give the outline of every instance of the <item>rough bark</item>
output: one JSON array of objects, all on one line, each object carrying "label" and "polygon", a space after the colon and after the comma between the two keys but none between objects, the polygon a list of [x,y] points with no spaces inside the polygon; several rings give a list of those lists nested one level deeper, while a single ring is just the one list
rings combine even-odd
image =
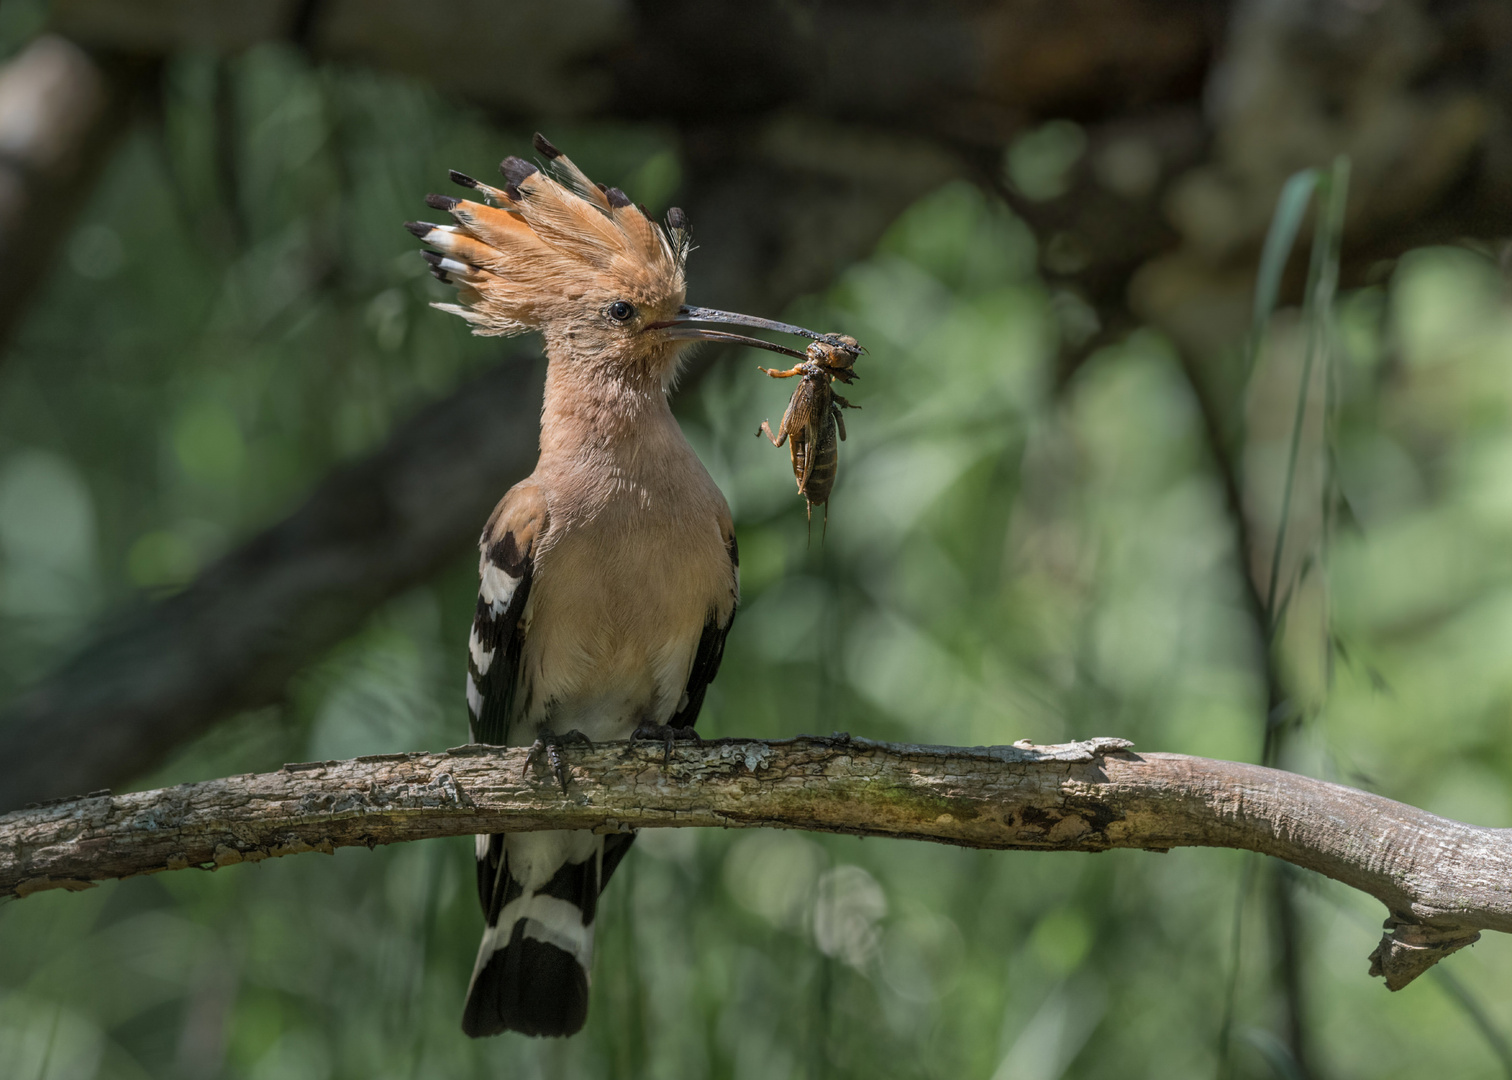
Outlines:
[{"label": "rough bark", "polygon": [[[902,207],[952,175],[969,175],[1005,194],[1041,237],[1041,262],[1053,289],[1080,298],[1096,326],[1066,324],[1067,373],[1094,347],[1143,320],[1183,341],[1216,450],[1228,451],[1224,423],[1237,390],[1214,379],[1208,359],[1243,332],[1257,251],[1280,183],[1289,172],[1347,151],[1354,162],[1345,277],[1361,281],[1409,246],[1512,233],[1512,18],[1497,0],[1387,0],[1373,5],[1295,0],[1106,4],[1041,0],[984,0],[978,4],[784,5],[627,4],[574,0],[574,8],[470,4],[442,13],[412,0],[255,0],[212,15],[186,0],[65,0],[52,8],[57,27],[92,46],[157,57],[183,49],[235,50],[270,41],[295,41],[313,57],[417,75],[477,103],[502,120],[550,127],[549,118],[669,123],[682,135],[687,205],[700,240],[694,300],[771,314],[795,296],[824,287],[839,269],[866,251]],[[480,383],[439,407],[436,445],[400,432],[409,460],[388,454],[329,479],[302,514],[252,542],[168,604],[135,612],[0,717],[0,806],[120,781],[236,709],[277,700],[284,678],[358,624],[364,613],[466,547],[477,520],[463,520],[529,468],[528,455],[489,471],[457,455],[462,418],[484,416],[469,400],[489,391]],[[454,493],[436,519],[392,514],[378,531],[344,540],[366,571],[344,597],[309,568],[332,550],[308,521],[383,500],[379,462]],[[1066,173],[1063,194],[1032,201],[1003,179],[1003,151],[1028,125],[1066,115],[1084,125],[1087,147]],[[340,610],[332,619],[232,629],[242,611],[268,611],[258,598],[270,578],[282,581],[283,611]],[[227,649],[198,677],[206,640],[251,645]],[[256,573],[222,574],[224,566],[261,567]],[[83,751],[93,741],[126,753]],[[109,690],[88,689],[99,669]]]},{"label": "rough bark", "polygon": [[720,740],[698,746],[610,743],[571,750],[565,791],[543,761],[530,762],[527,750],[469,746],[442,753],[413,753],[284,766],[283,770],[116,796],[101,791],[0,816],[0,895],[26,896],[49,888],[83,889],[98,880],[193,867],[209,869],[281,855],[472,833],[578,828],[614,831],[651,827],[774,827],[932,841],[977,848],[1097,852],[1118,848],[1229,847],[1272,855],[1371,894],[1388,908],[1387,930],[1371,966],[1395,990],[1485,930],[1512,931],[1512,831],[1464,825],[1367,792],[1259,766],[1170,754],[1135,754],[1124,739],[1098,739],[1056,746],[940,747],[888,744],[841,736],[780,741]]},{"label": "rough bark", "polygon": [[[0,809],[127,780],[162,763],[173,750],[235,712],[280,701],[289,676],[357,629],[376,606],[431,575],[471,546],[491,505],[535,464],[541,386],[536,362],[516,358],[469,382],[398,429],[380,451],[328,475],[296,513],[253,537],[170,599],[141,605],[110,621],[60,669],[0,709]],[[711,134],[690,144],[689,207],[700,246],[693,269],[695,302],[773,315],[796,296],[823,287],[841,267],[864,255],[901,209],[952,174],[940,152],[921,146],[911,154],[893,137],[854,137],[845,145],[850,158],[907,159],[910,165],[885,177],[875,170],[832,182],[798,164],[833,144],[827,132],[791,123],[768,130],[754,148],[733,146]],[[718,363],[719,351],[701,353],[702,364]]]}]

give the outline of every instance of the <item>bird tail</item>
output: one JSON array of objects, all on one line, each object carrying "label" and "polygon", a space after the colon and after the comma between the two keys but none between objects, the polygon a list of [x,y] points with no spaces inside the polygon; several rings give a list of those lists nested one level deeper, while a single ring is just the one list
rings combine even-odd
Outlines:
[{"label": "bird tail", "polygon": [[569,1036],[580,1030],[586,1021],[596,907],[599,894],[634,839],[633,835],[598,836],[590,832],[550,832],[478,836],[479,893],[487,920],[465,1006],[462,1027],[467,1036],[480,1037],[511,1030],[534,1036]]}]

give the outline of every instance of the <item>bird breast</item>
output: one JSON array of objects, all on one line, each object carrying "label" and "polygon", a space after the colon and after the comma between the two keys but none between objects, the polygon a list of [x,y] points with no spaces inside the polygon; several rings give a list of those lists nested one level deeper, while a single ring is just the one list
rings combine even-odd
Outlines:
[{"label": "bird breast", "polygon": [[727,511],[722,496],[689,448],[684,462],[658,453],[647,468],[591,469],[594,480],[547,490],[552,524],[538,551],[526,621],[524,662],[533,704],[522,737],[542,725],[561,732],[575,727],[594,740],[626,737],[640,722],[666,723],[682,696],[702,629],[712,616],[723,622],[735,604],[734,572],[719,525]]}]

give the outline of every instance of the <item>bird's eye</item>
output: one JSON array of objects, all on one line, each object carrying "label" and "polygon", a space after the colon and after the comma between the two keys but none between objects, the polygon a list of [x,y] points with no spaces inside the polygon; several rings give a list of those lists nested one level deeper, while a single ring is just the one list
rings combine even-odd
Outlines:
[{"label": "bird's eye", "polygon": [[609,305],[607,312],[610,318],[617,322],[624,323],[632,319],[636,314],[634,306],[625,300],[618,300]]}]

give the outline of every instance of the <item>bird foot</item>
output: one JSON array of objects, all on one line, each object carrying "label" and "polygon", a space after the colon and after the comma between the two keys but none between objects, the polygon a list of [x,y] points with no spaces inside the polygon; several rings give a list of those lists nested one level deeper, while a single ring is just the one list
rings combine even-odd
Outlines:
[{"label": "bird foot", "polygon": [[692,727],[675,727],[659,724],[643,723],[630,734],[628,752],[633,752],[638,742],[645,741],[656,741],[664,743],[663,765],[669,763],[674,741],[679,740],[690,740],[701,746],[703,741]]},{"label": "bird foot", "polygon": [[565,795],[568,790],[569,775],[566,758],[562,751],[568,745],[592,745],[591,740],[579,730],[572,729],[565,732],[542,732],[530,749],[521,773],[522,777],[544,756],[553,774],[557,779]]}]

